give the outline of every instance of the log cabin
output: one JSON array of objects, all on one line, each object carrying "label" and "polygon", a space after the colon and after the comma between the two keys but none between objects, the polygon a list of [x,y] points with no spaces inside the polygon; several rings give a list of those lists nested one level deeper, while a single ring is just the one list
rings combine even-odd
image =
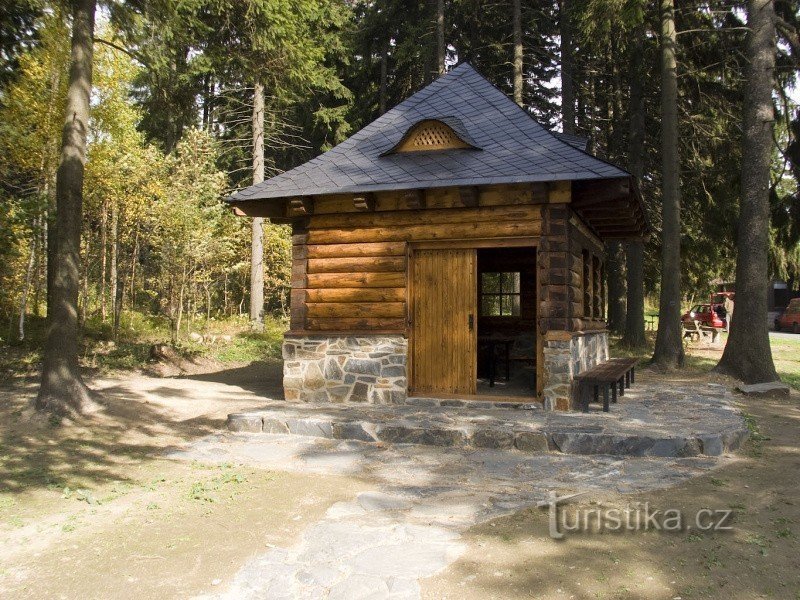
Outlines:
[{"label": "log cabin", "polygon": [[574,376],[608,358],[608,334],[605,318],[604,243],[610,240],[637,240],[646,236],[648,226],[641,199],[630,173],[585,151],[585,140],[547,130],[468,64],[463,63],[390,110],[338,146],[300,166],[236,193],[227,200],[239,216],[263,217],[292,227],[291,317],[283,343],[285,397],[287,401],[402,403],[413,397],[537,402],[548,410],[570,410],[575,404]]}]

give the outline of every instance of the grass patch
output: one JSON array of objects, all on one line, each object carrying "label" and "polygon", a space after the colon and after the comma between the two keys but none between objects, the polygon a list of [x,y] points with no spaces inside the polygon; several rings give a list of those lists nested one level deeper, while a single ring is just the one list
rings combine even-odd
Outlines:
[{"label": "grass patch", "polygon": [[783,382],[796,390],[800,390],[800,334],[794,339],[772,339],[771,346],[776,369]]},{"label": "grass patch", "polygon": [[265,320],[264,328],[262,332],[246,331],[239,334],[229,343],[216,348],[212,352],[212,357],[221,362],[251,362],[268,358],[279,358],[281,354],[281,349],[283,334],[287,327],[285,320],[269,318]]},{"label": "grass patch", "polygon": [[[81,346],[81,362],[84,367],[102,372],[142,368],[148,361],[151,347],[155,344],[170,344],[173,337],[168,320],[160,316],[130,311],[124,311],[118,336],[114,341],[111,323],[94,317],[87,320],[82,331]],[[282,335],[289,325],[284,318],[266,316],[263,331],[252,331],[247,317],[236,316],[224,319],[194,319],[191,325],[191,332],[203,335],[203,341],[192,340],[184,324],[175,348],[184,358],[209,357],[224,363],[250,362],[280,357]],[[26,340],[7,343],[0,338],[0,381],[18,375],[37,373],[42,357],[42,348],[46,333],[45,318],[29,316],[26,323]]]}]

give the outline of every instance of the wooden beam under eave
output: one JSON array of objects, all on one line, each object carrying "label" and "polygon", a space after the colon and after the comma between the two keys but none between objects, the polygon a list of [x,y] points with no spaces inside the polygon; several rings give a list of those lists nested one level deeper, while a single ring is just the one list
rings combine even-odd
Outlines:
[{"label": "wooden beam under eave", "polygon": [[287,216],[291,218],[309,216],[313,214],[313,197],[296,197],[294,198],[290,198],[287,205]]},{"label": "wooden beam under eave", "polygon": [[257,200],[239,201],[231,203],[231,208],[236,216],[245,217],[263,217],[273,219],[280,219],[284,217],[284,210],[282,201],[275,199],[267,199],[263,200]]},{"label": "wooden beam under eave", "polygon": [[628,211],[633,212],[637,208],[629,202],[616,201],[612,201],[604,204],[591,205],[589,206],[577,204],[573,204],[572,208],[576,211],[586,215],[613,213],[616,213],[620,211]]},{"label": "wooden beam under eave", "polygon": [[604,239],[626,239],[630,237],[637,238],[643,236],[642,228],[622,228],[620,229],[598,229],[598,234]]},{"label": "wooden beam under eave", "polygon": [[573,205],[578,206],[588,206],[631,197],[631,185],[629,177],[628,179],[617,179],[608,181],[584,182],[579,190],[576,190],[573,196]]},{"label": "wooden beam under eave", "polygon": [[474,208],[479,206],[480,191],[477,186],[460,186],[458,189],[461,206],[468,208]]},{"label": "wooden beam under eave", "polygon": [[355,210],[363,212],[371,212],[375,210],[375,195],[372,193],[367,193],[363,194],[356,194],[353,198],[353,203]]},{"label": "wooden beam under eave", "polygon": [[548,187],[548,203],[569,203],[572,199],[572,181],[554,181]]},{"label": "wooden beam under eave", "polygon": [[412,190],[407,190],[402,193],[402,199],[407,209],[421,209],[426,208],[426,197],[424,189],[410,189]]}]

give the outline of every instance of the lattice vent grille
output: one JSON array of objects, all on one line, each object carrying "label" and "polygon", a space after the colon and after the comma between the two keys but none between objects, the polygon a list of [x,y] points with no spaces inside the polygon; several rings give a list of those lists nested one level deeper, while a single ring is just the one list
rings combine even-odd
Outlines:
[{"label": "lattice vent grille", "polygon": [[449,149],[468,148],[471,146],[460,139],[456,133],[447,125],[440,121],[423,121],[416,126],[408,135],[404,141],[397,147],[396,152],[406,152]]}]

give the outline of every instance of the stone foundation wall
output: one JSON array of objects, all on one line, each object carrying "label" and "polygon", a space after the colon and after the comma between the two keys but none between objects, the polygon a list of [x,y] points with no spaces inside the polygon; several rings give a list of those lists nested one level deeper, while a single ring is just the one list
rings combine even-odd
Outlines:
[{"label": "stone foundation wall", "polygon": [[573,399],[576,393],[573,383],[574,376],[609,358],[608,333],[604,331],[573,334],[562,332],[555,332],[559,336],[545,340],[543,349],[544,357],[544,377],[543,398],[544,408],[548,410],[569,410],[574,404]]},{"label": "stone foundation wall", "polygon": [[402,335],[330,336],[321,335],[308,337],[294,336],[285,336],[283,346],[284,371],[283,386],[286,400],[310,402],[357,402],[379,404],[403,403],[407,396],[407,341]]}]

